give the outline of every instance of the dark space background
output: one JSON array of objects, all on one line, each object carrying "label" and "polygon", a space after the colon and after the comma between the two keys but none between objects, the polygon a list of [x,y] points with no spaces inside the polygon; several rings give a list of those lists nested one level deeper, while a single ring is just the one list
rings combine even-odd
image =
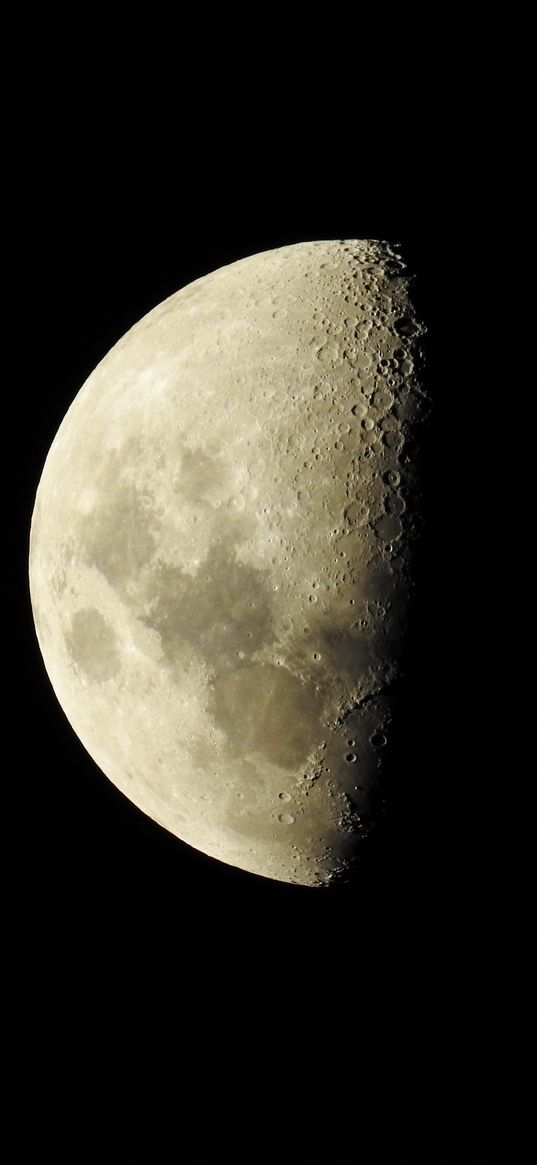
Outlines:
[{"label": "dark space background", "polygon": [[[514,1146],[524,1106],[529,909],[522,833],[525,735],[511,699],[525,640],[517,626],[524,571],[517,558],[513,525],[522,440],[512,371],[514,315],[520,335],[532,324],[512,280],[516,260],[524,259],[525,103],[496,67],[447,53],[405,88],[406,106],[391,90],[380,103],[357,100],[356,117],[336,120],[318,92],[267,111],[216,95],[210,113],[158,119],[140,103],[98,115],[87,107],[72,121],[67,100],[20,118],[14,136],[13,203],[6,243],[14,242],[21,293],[11,299],[10,392],[15,403],[15,552],[13,722],[19,724],[13,759],[5,771],[7,1026],[14,1029],[9,1073],[27,1104],[44,1098],[51,1126],[59,1112],[84,1110],[84,1130],[94,1126],[113,1107],[135,1124],[142,1109],[178,1128],[195,1114],[198,1160],[213,1122],[225,1153],[257,1124],[257,1157],[267,1135],[294,1125],[303,1141],[340,1162],[345,1128],[356,1151],[369,1131],[379,1146],[387,1131],[437,1152],[451,1133],[480,1145],[504,1129]],[[353,882],[327,891],[297,888],[261,879],[213,861],[173,838],[129,803],[87,757],[55,699],[35,640],[26,581],[28,531],[35,492],[46,453],[70,402],[93,368],[128,328],[164,297],[209,271],[258,251],[308,239],[373,236],[399,242],[416,279],[415,296],[426,324],[427,381],[433,408],[423,431],[423,526],[408,652],[395,712],[395,738],[383,812]],[[511,60],[513,73],[523,76],[529,61],[521,48]]]}]

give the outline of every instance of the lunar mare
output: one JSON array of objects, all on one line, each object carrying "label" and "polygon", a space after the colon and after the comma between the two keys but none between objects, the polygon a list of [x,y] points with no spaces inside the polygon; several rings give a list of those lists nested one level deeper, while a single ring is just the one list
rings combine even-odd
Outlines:
[{"label": "lunar mare", "polygon": [[405,265],[396,247],[378,240],[304,242],[251,256],[198,279],[160,304],[126,333],[92,373],[70,406],[49,451],[38,488],[30,536],[30,590],[38,640],[55,693],[76,734],[99,767],[141,810],[188,844],[220,860],[267,877],[316,887],[346,873],[370,827],[371,801],[389,734],[389,688],[397,674],[411,580],[413,439],[423,394],[413,367],[422,326],[414,317]]}]

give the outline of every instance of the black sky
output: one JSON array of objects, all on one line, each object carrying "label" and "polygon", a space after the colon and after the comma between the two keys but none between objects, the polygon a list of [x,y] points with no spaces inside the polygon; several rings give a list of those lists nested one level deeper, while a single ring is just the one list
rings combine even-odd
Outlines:
[{"label": "black sky", "polygon": [[[165,1109],[193,1104],[208,1120],[206,1098],[218,1093],[259,1114],[270,1097],[312,1103],[320,1086],[326,1110],[316,1118],[321,1139],[341,1106],[358,1127],[383,1096],[389,1114],[401,1103],[408,1127],[417,1136],[451,1123],[493,1124],[520,1096],[525,1081],[515,986],[522,972],[527,901],[515,859],[519,799],[518,722],[507,693],[520,648],[512,597],[523,574],[512,549],[513,491],[518,474],[520,431],[509,415],[513,316],[522,335],[529,323],[511,275],[527,244],[524,201],[526,142],[516,99],[505,103],[505,81],[495,67],[472,69],[455,52],[422,75],[405,106],[393,91],[378,105],[358,99],[354,117],[334,118],[321,90],[272,114],[215,98],[210,114],[158,122],[140,105],[97,118],[88,108],[72,121],[67,102],[43,113],[38,106],[16,126],[12,227],[22,292],[12,299],[11,394],[19,411],[12,434],[17,463],[15,586],[17,748],[6,772],[8,860],[5,882],[15,1016],[23,1082],[33,1063],[43,1084],[54,1047],[60,1049],[62,1090],[93,1053],[134,1106],[141,1103],[150,1078]],[[135,809],[94,766],[68,725],[48,682],[34,636],[26,582],[27,539],[33,499],[47,449],[72,398],[113,343],[148,310],[190,280],[251,253],[306,239],[373,236],[399,242],[416,276],[415,294],[427,326],[427,378],[434,409],[426,426],[423,472],[424,520],[411,639],[396,714],[396,744],[383,815],[354,884],[328,893],[275,884],[224,866],[184,846]],[[155,1050],[148,1061],[138,1051],[148,1034]],[[95,1091],[97,1112],[110,1096],[102,1084]],[[127,1088],[128,1048],[138,1068]],[[163,1048],[172,1056],[173,1073],[163,1072]]]}]

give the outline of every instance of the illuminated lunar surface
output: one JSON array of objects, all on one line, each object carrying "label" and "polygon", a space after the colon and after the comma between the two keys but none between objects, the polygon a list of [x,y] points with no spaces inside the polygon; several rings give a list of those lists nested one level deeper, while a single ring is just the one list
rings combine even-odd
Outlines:
[{"label": "illuminated lunar surface", "polygon": [[409,279],[396,247],[372,240],[306,242],[254,255],[201,278],[165,300],[131,329],[103,359],[75,398],[51,446],[37,492],[30,542],[30,585],[35,624],[48,675],[67,718],[97,765],[133,803],[177,837],[217,859],[267,877],[316,887],[345,874],[369,829],[371,800],[389,733],[389,687],[397,674],[411,574],[413,461],[411,440],[422,395],[412,367],[420,332],[409,298]]}]

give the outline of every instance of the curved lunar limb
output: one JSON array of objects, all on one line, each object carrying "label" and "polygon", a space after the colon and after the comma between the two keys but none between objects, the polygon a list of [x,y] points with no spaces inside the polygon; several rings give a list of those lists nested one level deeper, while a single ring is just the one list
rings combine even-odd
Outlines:
[{"label": "curved lunar limb", "polygon": [[30,586],[38,640],[55,693],[73,728],[99,767],[133,803],[177,837],[215,858],[266,877],[312,886],[325,885],[345,872],[369,832],[371,803],[389,733],[389,687],[397,675],[411,575],[413,467],[412,438],[422,397],[413,366],[421,327],[414,317],[406,268],[396,247],[375,240],[305,242],[254,255],[198,279],[149,312],[106,355],[74,399],[51,446],[38,489],[31,528]]}]

